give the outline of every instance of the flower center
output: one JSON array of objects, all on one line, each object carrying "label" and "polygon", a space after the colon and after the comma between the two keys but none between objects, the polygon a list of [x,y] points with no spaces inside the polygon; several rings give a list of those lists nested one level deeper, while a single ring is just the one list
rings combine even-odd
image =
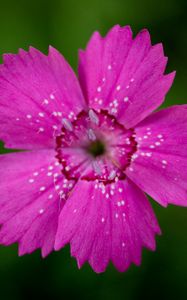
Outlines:
[{"label": "flower center", "polygon": [[105,154],[106,148],[105,150],[105,146],[103,142],[99,140],[97,140],[92,142],[91,142],[86,149],[88,153],[92,155],[92,156],[96,158],[97,157],[102,155]]},{"label": "flower center", "polygon": [[71,123],[68,119],[63,119],[62,122],[63,126],[60,135],[56,137],[56,145],[57,157],[62,167],[62,172],[67,179],[78,180],[78,179],[91,180],[97,179],[105,183],[110,182],[114,180],[121,179],[125,177],[124,171],[130,164],[132,156],[137,149],[134,132],[132,129],[127,130],[120,124],[116,120],[113,116],[109,115],[107,111],[96,112],[90,108],[89,112],[82,111]]}]

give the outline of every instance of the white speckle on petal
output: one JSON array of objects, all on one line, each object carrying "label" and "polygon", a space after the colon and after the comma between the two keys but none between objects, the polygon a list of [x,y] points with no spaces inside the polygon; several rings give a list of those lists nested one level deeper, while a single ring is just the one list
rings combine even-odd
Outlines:
[{"label": "white speckle on petal", "polygon": [[33,183],[34,181],[34,179],[29,179],[29,183]]},{"label": "white speckle on petal", "polygon": [[44,99],[43,103],[47,105],[49,102],[47,99]]},{"label": "white speckle on petal", "polygon": [[152,153],[151,152],[147,152],[146,155],[147,157],[151,157],[152,155]]},{"label": "white speckle on petal", "polygon": [[39,132],[44,132],[44,128],[42,127],[40,127],[38,131]]},{"label": "white speckle on petal", "polygon": [[163,139],[163,135],[160,134],[156,136],[161,139],[162,137]]},{"label": "white speckle on petal", "polygon": [[48,176],[52,176],[52,172],[48,172],[47,175]]},{"label": "white speckle on petal", "polygon": [[46,187],[45,186],[41,186],[43,187],[40,187],[40,191],[45,191]]}]

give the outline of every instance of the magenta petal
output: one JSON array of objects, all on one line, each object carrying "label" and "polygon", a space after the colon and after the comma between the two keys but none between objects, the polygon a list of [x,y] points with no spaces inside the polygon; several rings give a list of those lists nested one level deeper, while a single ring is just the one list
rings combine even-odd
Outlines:
[{"label": "magenta petal", "polygon": [[54,136],[60,131],[62,117],[67,118],[71,112],[71,117],[80,112],[86,106],[77,80],[72,70],[63,57],[58,51],[50,46],[48,56],[31,47],[28,52],[21,49],[17,55],[13,54],[8,54],[4,55],[4,64],[0,66],[0,92],[1,96],[0,103],[0,120],[1,126],[0,139],[4,140],[8,148],[29,149],[50,147],[54,147]]},{"label": "magenta petal", "polygon": [[165,76],[163,74],[165,70],[167,59],[164,55],[161,43],[152,47],[149,34],[147,30],[142,30],[133,41],[130,26],[123,27],[115,26],[108,34],[105,38],[101,38],[99,34],[95,33],[88,44],[85,52],[81,51],[80,54],[79,75],[82,88],[90,106],[96,109],[103,109],[107,110],[128,128],[132,127],[142,120],[147,116],[161,104],[173,81],[175,72]]},{"label": "magenta petal", "polygon": [[0,224],[2,225],[0,231],[0,243],[4,245],[8,245],[19,241],[19,251],[20,255],[31,252],[38,248],[42,248],[42,255],[45,256],[53,249],[55,236],[58,222],[58,216],[64,202],[61,196],[66,195],[69,191],[67,183],[65,189],[63,186],[63,179],[61,173],[61,168],[55,158],[55,152],[52,150],[41,150],[32,152],[18,153],[14,153],[0,156]]},{"label": "magenta petal", "polygon": [[77,259],[79,267],[87,260],[94,270],[99,273],[104,271],[110,260],[120,272],[126,270],[132,261],[139,266],[141,259],[141,252],[142,246],[155,250],[155,233],[160,233],[159,227],[151,207],[146,197],[134,184],[129,181],[121,181],[105,186],[101,183],[95,182],[80,181],[76,186],[65,205],[59,217],[59,222],[55,245],[55,249],[58,250],[66,244],[70,242],[71,246],[71,254]]},{"label": "magenta petal", "polygon": [[[89,42],[85,51],[80,51],[79,56],[79,75],[81,84],[86,97],[89,101],[92,107],[94,103],[94,97],[96,97],[97,89],[100,82],[104,76],[104,72],[108,69],[107,78],[108,82],[106,88],[105,94],[108,96],[112,89],[118,76],[132,44],[132,32],[129,26],[122,28],[117,25],[112,28],[104,40],[97,31],[94,33]],[[116,61],[115,67],[114,69],[113,62]]]},{"label": "magenta petal", "polygon": [[139,124],[136,128],[136,139],[138,143],[138,150],[135,154],[132,162],[126,173],[139,187],[161,204],[165,206],[169,203],[178,205],[187,206],[187,194],[186,190],[187,174],[187,105],[183,105],[179,106],[174,106],[160,111],[153,114]]}]

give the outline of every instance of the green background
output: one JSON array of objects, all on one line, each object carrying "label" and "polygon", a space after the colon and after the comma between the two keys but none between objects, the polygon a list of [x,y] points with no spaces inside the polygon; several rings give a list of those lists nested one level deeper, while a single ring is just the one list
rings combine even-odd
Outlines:
[{"label": "green background", "polygon": [[[5,248],[0,246],[0,299],[34,299],[34,297],[48,297],[52,299],[141,299],[187,299],[187,209],[178,207],[170,206],[166,209],[152,202],[163,232],[162,236],[157,239],[157,251],[153,253],[146,250],[143,251],[143,262],[141,267],[132,266],[126,273],[118,273],[111,265],[104,274],[96,275],[87,264],[79,271],[74,259],[70,258],[68,246],[59,252],[53,253],[45,259],[41,259],[39,251],[21,258],[17,256],[17,245]],[[93,1],[83,0],[75,1],[45,0],[35,1],[12,0],[5,2],[1,2],[0,11],[0,53],[15,52],[20,48],[28,49],[29,44],[47,53],[49,43],[63,53],[75,70],[77,65],[77,49],[84,47],[93,31],[98,30],[104,35],[114,24],[126,25],[130,23],[135,33],[145,27],[149,29],[154,43],[162,41],[164,44],[165,52],[169,57],[168,71],[177,69],[177,76],[174,84],[166,99],[164,106],[185,103],[187,98],[187,88],[186,84],[187,74],[187,20],[186,15],[187,9],[186,0],[159,0],[155,1],[137,0],[97,0]],[[5,152],[2,146],[0,152]]]}]

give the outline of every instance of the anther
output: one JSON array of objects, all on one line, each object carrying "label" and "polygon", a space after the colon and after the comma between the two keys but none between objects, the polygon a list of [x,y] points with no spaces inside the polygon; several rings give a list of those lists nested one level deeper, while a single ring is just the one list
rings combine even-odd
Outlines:
[{"label": "anther", "polygon": [[101,175],[101,169],[98,162],[97,161],[93,161],[92,165],[95,172],[96,173],[98,174],[96,175]]},{"label": "anther", "polygon": [[116,171],[114,170],[112,170],[109,175],[108,178],[109,180],[113,180],[114,179],[116,175]]},{"label": "anther", "polygon": [[69,131],[73,131],[73,127],[72,124],[68,119],[64,118],[62,119],[62,123],[65,129]]},{"label": "anther", "polygon": [[96,124],[97,126],[99,123],[99,119],[96,113],[91,109],[89,111],[89,117],[91,121],[92,122]]},{"label": "anther", "polygon": [[89,140],[94,141],[96,140],[96,136],[93,130],[92,129],[88,129],[88,136]]}]

